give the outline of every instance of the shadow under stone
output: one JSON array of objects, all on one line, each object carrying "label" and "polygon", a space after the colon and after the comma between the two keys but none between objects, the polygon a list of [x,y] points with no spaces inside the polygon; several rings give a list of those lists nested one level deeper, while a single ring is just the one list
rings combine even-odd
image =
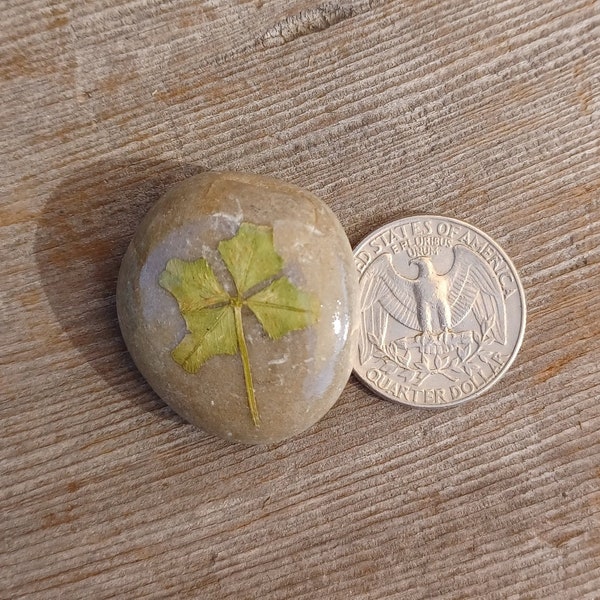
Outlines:
[{"label": "shadow under stone", "polygon": [[[141,394],[141,403],[146,410],[155,411],[165,407],[139,373],[127,351],[119,330],[115,304],[116,283],[121,260],[138,224],[153,203],[173,184],[205,170],[197,166],[142,161],[132,164],[96,163],[62,182],[45,205],[37,223],[34,251],[41,283],[58,321],[73,343],[89,363],[113,389],[131,385],[132,380],[148,393]],[[176,422],[185,422],[170,409],[164,415]]]}]

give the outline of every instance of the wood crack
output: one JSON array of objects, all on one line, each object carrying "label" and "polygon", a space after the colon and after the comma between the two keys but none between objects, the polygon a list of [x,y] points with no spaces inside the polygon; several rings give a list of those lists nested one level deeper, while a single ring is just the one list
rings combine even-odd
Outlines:
[{"label": "wood crack", "polygon": [[358,5],[343,6],[337,3],[329,3],[310,9],[304,10],[281,20],[267,30],[257,41],[257,45],[267,48],[280,46],[295,40],[301,37],[322,31],[345,20],[364,13],[371,9],[371,2],[365,2]]}]

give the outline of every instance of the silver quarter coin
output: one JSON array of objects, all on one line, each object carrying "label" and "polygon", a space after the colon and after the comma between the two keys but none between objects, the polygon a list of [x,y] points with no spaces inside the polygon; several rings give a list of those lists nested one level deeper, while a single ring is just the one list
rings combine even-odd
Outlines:
[{"label": "silver quarter coin", "polygon": [[417,407],[444,407],[458,404],[478,396],[497,382],[513,362],[523,339],[526,316],[524,292],[515,268],[502,249],[489,236],[472,226],[459,220],[435,216],[414,216],[389,223],[370,234],[353,250],[361,284],[361,317],[359,341],[354,364],[354,373],[369,388],[384,398]]}]

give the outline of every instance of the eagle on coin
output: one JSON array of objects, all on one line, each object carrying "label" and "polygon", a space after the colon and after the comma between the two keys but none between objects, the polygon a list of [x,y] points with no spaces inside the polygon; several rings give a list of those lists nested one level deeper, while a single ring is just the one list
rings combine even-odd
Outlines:
[{"label": "eagle on coin", "polygon": [[[492,269],[483,258],[464,245],[458,245],[453,248],[454,258],[452,266],[446,273],[437,273],[430,255],[423,255],[410,259],[409,264],[417,266],[418,272],[416,279],[410,279],[399,273],[394,266],[391,254],[383,254],[373,261],[362,277],[363,298],[361,310],[372,312],[368,320],[381,337],[385,337],[389,316],[408,328],[413,330],[423,337],[456,331],[456,327],[471,313],[479,323],[487,322],[490,337],[501,344],[506,344],[506,311],[502,289]],[[371,336],[362,326],[359,344],[360,359],[363,364],[371,355]]]}]

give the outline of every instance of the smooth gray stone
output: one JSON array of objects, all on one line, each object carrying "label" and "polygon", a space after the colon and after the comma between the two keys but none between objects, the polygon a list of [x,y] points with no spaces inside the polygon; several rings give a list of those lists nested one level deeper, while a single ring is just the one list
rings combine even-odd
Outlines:
[{"label": "smooth gray stone", "polygon": [[[295,186],[267,177],[236,173],[207,173],[193,177],[174,186],[153,206],[140,225],[122,261],[117,290],[117,308],[123,336],[136,365],[158,395],[182,416],[204,430],[229,440],[252,444],[273,443],[299,433],[316,423],[336,402],[350,375],[358,321],[358,280],[350,245],[343,229],[332,211],[314,195]],[[161,285],[161,275],[170,259],[193,261],[204,258],[229,296],[236,297],[236,286],[218,250],[219,242],[233,238],[243,223],[272,228],[273,248],[283,260],[282,271],[269,281],[285,276],[291,284],[316,301],[318,315],[315,323],[287,333],[278,339],[272,339],[247,304],[242,307],[243,332],[247,347],[259,420],[255,425],[250,411],[240,348],[234,344],[235,354],[219,354],[208,359],[194,372],[189,372],[174,359],[173,351],[189,331],[175,296]],[[232,335],[213,336],[213,345],[225,345]],[[256,292],[254,287],[246,296]]]}]

